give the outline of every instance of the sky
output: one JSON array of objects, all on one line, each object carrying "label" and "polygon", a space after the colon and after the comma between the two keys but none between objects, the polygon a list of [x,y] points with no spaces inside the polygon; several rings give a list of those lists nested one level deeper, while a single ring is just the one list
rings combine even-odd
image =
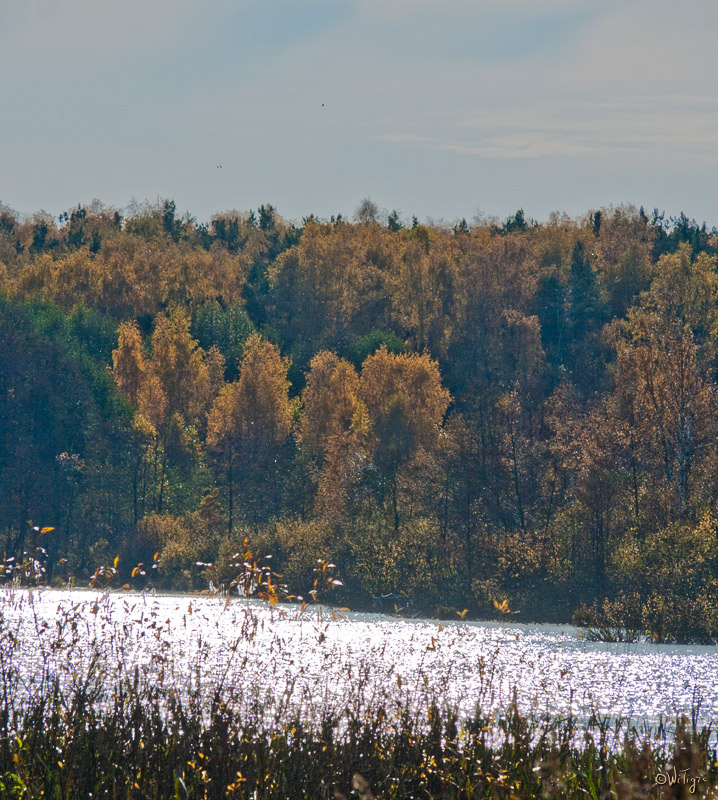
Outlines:
[{"label": "sky", "polygon": [[545,221],[553,211],[577,217],[598,208],[631,204],[718,225],[718,4],[713,0],[601,0],[132,0],[0,0],[0,201],[26,215],[43,209],[53,215],[97,198],[112,208],[166,197],[203,222],[214,213],[272,203],[283,217],[298,221],[308,214],[350,216],[365,196],[382,209],[444,222],[508,216],[522,207],[527,217]]}]

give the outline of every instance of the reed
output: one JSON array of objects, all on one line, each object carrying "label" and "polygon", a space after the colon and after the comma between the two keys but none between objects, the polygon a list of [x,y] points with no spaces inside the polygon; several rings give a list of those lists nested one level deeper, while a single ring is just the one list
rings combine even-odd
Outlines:
[{"label": "reed", "polygon": [[[407,687],[396,674],[392,691],[359,652],[348,698],[305,685],[299,672],[287,685],[277,685],[272,662],[289,656],[278,637],[260,643],[268,663],[252,684],[234,682],[245,651],[270,634],[255,606],[242,602],[234,641],[227,643],[209,684],[201,665],[214,654],[200,646],[188,671],[167,644],[176,633],[139,596],[121,599],[134,609],[131,626],[114,618],[109,597],[80,595],[75,603],[60,607],[52,622],[38,613],[37,599],[31,592],[6,592],[0,604],[0,797],[17,799],[134,798],[144,800],[204,798],[412,798],[624,798],[713,797],[718,795],[718,755],[710,726],[700,725],[698,713],[648,732],[621,720],[583,719],[526,712],[516,691],[500,710],[492,703],[490,670],[473,714],[463,714],[446,699],[445,686],[423,682]],[[331,613],[309,615],[303,606],[291,612],[318,642],[333,622]],[[21,653],[27,654],[27,630],[34,632],[32,669],[19,663]],[[190,598],[184,597],[188,617],[199,614]],[[271,615],[290,613],[269,603]],[[218,615],[224,613],[225,603],[217,602]]]},{"label": "reed", "polygon": [[[4,696],[0,717],[0,796],[10,798],[211,798],[313,798],[357,796],[364,798],[485,798],[714,797],[718,784],[715,748],[709,744],[710,732],[679,719],[672,740],[650,743],[634,728],[626,728],[618,751],[606,746],[606,723],[596,720],[585,726],[583,744],[575,745],[576,721],[569,719],[535,719],[510,708],[499,718],[480,714],[464,721],[431,705],[419,714],[394,717],[376,707],[364,716],[325,708],[310,727],[296,714],[268,723],[259,704],[249,713],[238,713],[230,694],[219,689],[204,703],[148,684],[136,673],[115,686],[109,703],[100,703],[99,685],[88,681],[68,693],[53,679],[17,714]],[[675,773],[678,782],[671,787],[660,778]]]}]

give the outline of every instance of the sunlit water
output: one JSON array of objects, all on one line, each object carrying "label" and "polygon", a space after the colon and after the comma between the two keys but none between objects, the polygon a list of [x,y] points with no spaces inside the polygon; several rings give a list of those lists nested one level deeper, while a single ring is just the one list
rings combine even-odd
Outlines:
[{"label": "sunlit water", "polygon": [[17,701],[34,693],[43,674],[60,676],[65,683],[81,682],[91,668],[91,653],[102,653],[94,672],[107,687],[134,668],[159,686],[175,686],[206,699],[219,683],[241,704],[264,703],[274,717],[289,706],[310,718],[325,709],[368,708],[374,703],[396,708],[422,704],[429,697],[470,717],[477,707],[501,710],[515,696],[520,710],[588,718],[593,714],[651,724],[691,712],[698,701],[703,722],[718,719],[718,651],[713,647],[645,644],[607,644],[584,641],[576,628],[539,625],[406,620],[371,614],[307,610],[300,616],[298,606],[271,608],[233,598],[229,605],[219,598],[164,595],[101,594],[92,592],[4,590],[0,595],[0,624],[5,662],[18,667]]}]

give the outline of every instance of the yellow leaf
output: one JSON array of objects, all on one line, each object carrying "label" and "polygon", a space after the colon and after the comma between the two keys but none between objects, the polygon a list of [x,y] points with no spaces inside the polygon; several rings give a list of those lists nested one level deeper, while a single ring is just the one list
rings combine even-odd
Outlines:
[{"label": "yellow leaf", "polygon": [[116,569],[119,562],[119,556],[116,556],[114,560],[114,568]]},{"label": "yellow leaf", "polygon": [[51,526],[47,526],[49,527],[43,527],[40,532],[42,534],[40,535],[45,534],[54,530],[55,530],[55,528]]}]

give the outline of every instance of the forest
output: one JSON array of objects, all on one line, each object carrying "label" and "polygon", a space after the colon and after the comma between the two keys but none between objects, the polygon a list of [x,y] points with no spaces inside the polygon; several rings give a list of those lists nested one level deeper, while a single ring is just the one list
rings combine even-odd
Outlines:
[{"label": "forest", "polygon": [[273,571],[295,596],[310,590],[319,559],[336,565],[332,600],[356,608],[433,614],[576,622],[617,637],[648,631],[657,641],[711,641],[718,637],[718,231],[687,219],[622,206],[535,223],[520,210],[504,221],[421,223],[363,201],[353,221],[336,217],[287,223],[269,203],[247,213],[227,212],[201,224],[166,200],[123,214],[96,201],[53,218],[43,212],[27,218],[0,206],[0,580],[87,585],[93,576],[113,585],[195,591],[229,584],[245,552],[272,557]]}]

